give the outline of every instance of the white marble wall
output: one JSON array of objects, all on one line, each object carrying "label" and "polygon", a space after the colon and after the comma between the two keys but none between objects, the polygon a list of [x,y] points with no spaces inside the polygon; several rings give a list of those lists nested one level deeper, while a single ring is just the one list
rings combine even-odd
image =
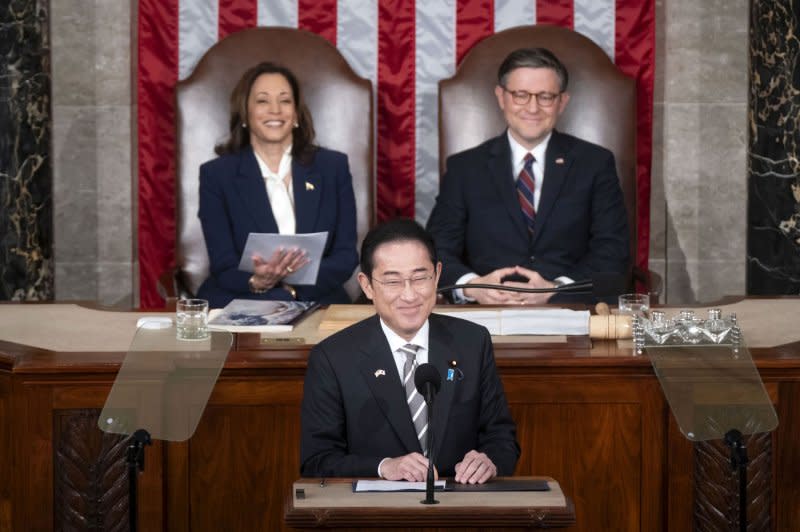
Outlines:
[{"label": "white marble wall", "polygon": [[745,290],[747,178],[746,159],[748,69],[748,0],[657,0],[657,50],[651,207],[651,268],[665,276],[666,301],[672,304],[714,301],[726,295],[742,295]]},{"label": "white marble wall", "polygon": [[130,0],[60,0],[51,2],[51,18],[53,102],[54,241],[56,299],[61,300],[73,299],[98,301],[104,304],[126,306],[134,304],[135,262],[132,206],[134,202],[132,132],[131,128],[134,115],[132,84],[132,8]]},{"label": "white marble wall", "polygon": [[[657,0],[657,38],[652,189],[651,268],[665,276],[666,301],[673,304],[712,301],[726,295],[745,293],[747,52],[748,0]],[[132,122],[134,118],[132,55],[136,0],[52,0],[51,24],[53,81],[56,298],[95,300],[108,304],[136,304],[135,199]]]}]

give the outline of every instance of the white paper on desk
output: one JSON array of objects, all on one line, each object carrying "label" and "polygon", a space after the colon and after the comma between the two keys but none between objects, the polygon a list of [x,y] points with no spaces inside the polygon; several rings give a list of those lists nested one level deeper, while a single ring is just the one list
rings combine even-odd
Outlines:
[{"label": "white paper on desk", "polygon": [[492,335],[589,335],[589,312],[566,309],[515,309],[481,310],[474,311],[464,310],[446,312],[436,311],[439,313],[464,319],[485,326]]},{"label": "white paper on desk", "polygon": [[277,249],[282,248],[286,249],[297,248],[305,251],[309,262],[299,270],[282,278],[287,283],[293,285],[316,285],[317,278],[322,256],[328,236],[327,232],[297,234],[293,235],[272,233],[249,233],[239,265],[239,270],[254,272],[252,257],[256,254],[267,261]]},{"label": "white paper on desk", "polygon": [[[354,492],[384,492],[417,491],[426,491],[426,482],[393,481],[385,480],[359,480],[355,482]],[[446,484],[446,480],[439,480],[434,482],[435,489],[443,490]]]}]

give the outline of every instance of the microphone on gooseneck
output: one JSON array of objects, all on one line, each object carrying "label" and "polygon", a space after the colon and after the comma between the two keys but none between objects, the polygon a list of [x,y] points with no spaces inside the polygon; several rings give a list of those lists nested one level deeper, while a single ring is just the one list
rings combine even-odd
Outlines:
[{"label": "microphone on gooseneck", "polygon": [[455,289],[474,288],[481,288],[524,293],[584,294],[591,295],[597,298],[615,297],[628,291],[629,275],[614,273],[593,273],[590,279],[581,280],[555,287],[543,288],[515,287],[504,284],[495,284],[469,283],[444,286],[437,289],[437,293],[445,293]]},{"label": "microphone on gooseneck", "polygon": [[428,420],[426,433],[428,454],[428,468],[426,478],[426,498],[420,502],[423,504],[438,504],[434,497],[434,464],[435,460],[434,451],[434,441],[433,436],[434,432],[433,421],[433,400],[436,393],[440,390],[442,381],[441,375],[436,367],[429,363],[418,365],[414,373],[414,381],[416,389],[425,399],[427,406]]}]

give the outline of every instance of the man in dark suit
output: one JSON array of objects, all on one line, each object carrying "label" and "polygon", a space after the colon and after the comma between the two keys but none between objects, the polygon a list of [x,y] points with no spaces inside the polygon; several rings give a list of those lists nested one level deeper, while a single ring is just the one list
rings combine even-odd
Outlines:
[{"label": "man in dark suit", "polygon": [[[555,127],[569,100],[567,70],[551,52],[540,47],[513,51],[500,66],[495,94],[508,126],[506,132],[474,148],[454,155],[448,159],[438,198],[427,225],[443,264],[441,284],[486,283],[546,288],[590,278],[597,273],[625,274],[629,266],[629,235],[626,212],[613,154],[604,148],[556,131]],[[540,303],[548,301],[549,294],[521,294],[496,290],[467,288],[453,292],[453,299],[499,304]]]},{"label": "man in dark suit", "polygon": [[463,320],[431,313],[436,300],[435,288],[441,272],[432,239],[421,226],[410,220],[393,220],[370,231],[362,244],[360,283],[367,297],[373,301],[377,315],[358,323],[320,342],[310,353],[302,403],[301,474],[305,476],[378,476],[391,480],[424,481],[427,468],[427,407],[413,387],[413,374],[420,363],[435,365],[442,377],[441,388],[433,403],[433,454],[439,474],[455,477],[456,482],[483,483],[497,475],[512,475],[520,452],[504,392],[496,369],[490,336],[485,328]]}]

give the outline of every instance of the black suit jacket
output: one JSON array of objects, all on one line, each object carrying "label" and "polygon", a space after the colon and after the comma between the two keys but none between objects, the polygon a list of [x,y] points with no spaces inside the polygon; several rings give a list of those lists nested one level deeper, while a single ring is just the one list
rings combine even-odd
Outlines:
[{"label": "black suit jacket", "polygon": [[434,238],[439,259],[444,263],[440,285],[454,284],[463,274],[474,272],[482,276],[502,267],[518,265],[537,271],[548,280],[565,275],[575,280],[591,279],[592,273],[626,273],[629,265],[629,234],[626,210],[613,155],[610,151],[572,136],[553,131],[546,153],[544,181],[532,236],[528,231],[519,203],[511,162],[511,151],[506,133],[469,150],[454,155],[448,159],[438,198],[426,227]]},{"label": "black suit jacket", "polygon": [[[234,298],[280,300],[292,299],[282,287],[275,287],[262,294],[251,294],[248,284],[251,273],[237,269],[249,232],[278,233],[277,223],[272,212],[265,184],[252,148],[248,146],[240,152],[219,157],[200,166],[199,214],[210,262],[210,276],[198,289],[198,297],[209,300],[211,307],[223,307]],[[309,165],[305,165],[293,158],[292,178],[297,234],[329,231],[315,286],[296,286],[298,299],[326,303],[350,303],[343,286],[357,266],[355,202],[351,176],[346,155],[319,147]]]},{"label": "black suit jacket", "polygon": [[[422,451],[413,426],[404,391],[388,342],[380,326],[378,317],[374,316],[333,335],[314,347],[310,353],[302,403],[301,476],[375,476],[381,459]],[[454,476],[454,466],[472,449],[486,453],[497,467],[499,475],[512,475],[520,452],[513,423],[495,364],[490,336],[485,328],[456,318],[432,314],[429,319],[429,363],[435,365],[442,376],[442,386],[434,401],[433,414],[435,463],[441,476]],[[453,359],[460,371],[453,380],[447,380],[447,371]]]}]

